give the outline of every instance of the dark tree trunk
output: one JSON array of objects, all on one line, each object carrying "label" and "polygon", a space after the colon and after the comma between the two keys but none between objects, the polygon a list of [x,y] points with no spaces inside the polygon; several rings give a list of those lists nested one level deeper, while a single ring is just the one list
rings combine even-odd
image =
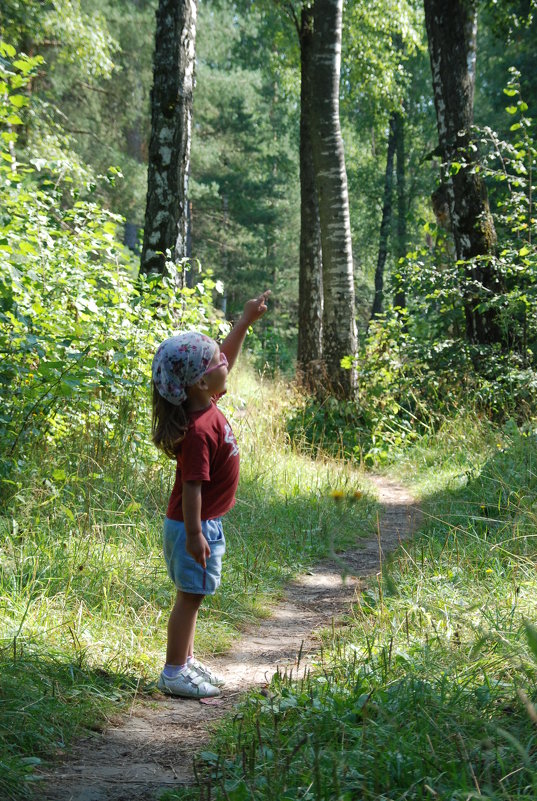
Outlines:
[{"label": "dark tree trunk", "polygon": [[322,352],[322,325],[323,303],[322,262],[321,239],[318,200],[315,180],[309,119],[313,87],[311,80],[311,50],[313,38],[313,16],[311,8],[303,8],[298,32],[300,44],[301,64],[300,155],[301,226],[300,247],[297,368],[301,378],[306,387],[314,391],[319,380]]},{"label": "dark tree trunk", "polygon": [[[485,185],[479,174],[474,172],[475,160],[471,138],[471,127],[473,123],[477,21],[477,0],[454,0],[448,4],[443,0],[425,0],[424,4],[440,147],[443,157],[451,223],[457,259],[466,260],[479,256],[494,255],[496,236]],[[497,289],[490,267],[485,259],[475,266],[468,267],[463,289],[467,335],[471,342],[482,343],[498,341],[500,334],[494,313],[490,311],[481,312],[478,307],[483,300],[483,286],[489,295]]]},{"label": "dark tree trunk", "polygon": [[339,115],[339,89],[341,54],[341,29],[343,0],[315,0],[313,7],[314,29],[311,56],[311,77],[314,90],[311,100],[310,123],[313,159],[318,197],[322,247],[324,307],[323,312],[322,351],[324,376],[323,387],[334,394],[344,397],[353,397],[356,386],[356,371],[341,368],[341,358],[354,355],[356,350],[356,330],[353,265],[347,183]]},{"label": "dark tree trunk", "polygon": [[399,111],[395,116],[396,181],[397,201],[397,227],[396,250],[396,290],[394,296],[394,308],[403,310],[406,306],[406,291],[401,279],[397,277],[400,273],[399,268],[399,262],[406,256],[407,248],[407,209],[405,159],[405,140],[404,115]]},{"label": "dark tree trunk", "polygon": [[148,186],[141,268],[142,273],[164,272],[166,250],[170,250],[174,262],[186,257],[187,229],[187,189],[189,172],[194,74],[196,18],[196,0],[160,0],[157,12],[153,86],[151,96],[152,115],[148,163]]},{"label": "dark tree trunk", "polygon": [[389,127],[384,188],[384,196],[379,238],[379,246],[377,262],[375,273],[375,291],[371,314],[372,319],[382,313],[383,305],[384,270],[388,249],[388,242],[392,216],[393,173],[394,157],[396,142],[396,125],[395,114],[392,114],[389,123]]}]

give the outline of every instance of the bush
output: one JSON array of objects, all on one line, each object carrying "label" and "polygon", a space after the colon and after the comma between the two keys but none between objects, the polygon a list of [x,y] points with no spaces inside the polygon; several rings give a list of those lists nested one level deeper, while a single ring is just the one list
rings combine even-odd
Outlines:
[{"label": "bush", "polygon": [[[139,276],[131,255],[116,239],[116,228],[121,220],[62,179],[49,164],[22,164],[16,158],[17,129],[29,100],[22,92],[40,59],[16,58],[13,49],[3,43],[0,79],[7,94],[0,93],[0,121],[5,149],[0,166],[0,349],[3,358],[0,370],[0,448],[4,488],[14,467],[21,470],[33,442],[69,437],[86,430],[99,430],[99,448],[119,444],[128,451],[143,446],[140,417],[133,417],[132,409],[145,408],[149,397],[151,358],[157,343],[179,327],[194,327],[215,333],[218,325],[211,301],[215,282],[209,277],[192,288],[180,288],[179,273],[184,267],[169,262],[167,276]],[[118,172],[112,169],[102,180],[114,181]],[[128,431],[120,424],[127,413],[130,417]]]},{"label": "bush", "polygon": [[[510,418],[521,421],[537,413],[537,371],[533,363],[537,349],[537,252],[532,180],[537,168],[537,148],[534,143],[532,121],[526,114],[527,106],[520,97],[519,74],[514,69],[506,91],[510,104],[506,110],[512,117],[513,142],[502,142],[490,128],[478,132],[482,162],[477,168],[484,173],[489,184],[500,246],[495,256],[486,256],[486,268],[492,278],[485,287],[476,277],[483,271],[482,256],[468,262],[455,261],[447,236],[427,225],[426,230],[436,246],[407,254],[391,277],[393,297],[404,286],[408,306],[405,310],[388,308],[384,316],[373,319],[354,359],[359,384],[356,402],[310,399],[289,422],[290,435],[315,449],[323,449],[368,462],[385,462],[422,434],[435,432],[448,416],[463,411],[485,415],[499,424]],[[471,302],[477,314],[493,313],[495,339],[487,343],[473,343],[466,336],[465,306]],[[465,165],[452,163],[451,169],[460,169]]]}]

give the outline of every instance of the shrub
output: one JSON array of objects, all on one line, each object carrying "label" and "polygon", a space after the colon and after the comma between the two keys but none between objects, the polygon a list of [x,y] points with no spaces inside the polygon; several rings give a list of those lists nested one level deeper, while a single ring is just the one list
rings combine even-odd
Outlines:
[{"label": "shrub", "polygon": [[[121,440],[121,447],[134,450],[143,444],[140,419],[133,410],[145,407],[149,393],[151,358],[157,343],[177,328],[190,326],[214,333],[218,324],[211,302],[213,289],[218,288],[209,276],[192,288],[181,288],[178,278],[183,266],[169,262],[166,276],[139,276],[130,252],[117,241],[116,229],[120,219],[65,182],[51,165],[18,162],[16,127],[22,124],[28,98],[22,93],[40,59],[16,58],[13,48],[1,43],[0,80],[6,94],[0,93],[0,118],[4,150],[0,167],[0,372],[0,448],[4,486],[13,468],[22,468],[33,442],[72,436],[87,429],[98,429],[100,447],[111,446]],[[118,424],[130,415],[127,441],[123,436],[126,429]],[[114,168],[100,180],[113,181],[118,175]]]}]

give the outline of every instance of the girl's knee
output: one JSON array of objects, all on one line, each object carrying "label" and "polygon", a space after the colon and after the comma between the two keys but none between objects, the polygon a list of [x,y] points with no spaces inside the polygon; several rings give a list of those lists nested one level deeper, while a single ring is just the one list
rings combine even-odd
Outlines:
[{"label": "girl's knee", "polygon": [[197,594],[185,592],[179,590],[177,593],[176,604],[183,605],[195,608],[199,608],[205,596],[202,594]]}]

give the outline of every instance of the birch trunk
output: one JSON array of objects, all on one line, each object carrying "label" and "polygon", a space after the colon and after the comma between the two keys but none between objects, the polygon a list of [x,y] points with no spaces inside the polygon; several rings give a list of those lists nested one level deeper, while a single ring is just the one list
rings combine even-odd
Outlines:
[{"label": "birch trunk", "polygon": [[[399,261],[406,256],[407,248],[407,221],[406,217],[407,211],[405,153],[405,126],[403,113],[399,112],[395,116],[396,185],[397,199],[397,218],[396,274],[399,274]],[[400,278],[397,278],[393,304],[396,309],[404,309],[406,305],[406,289]]]},{"label": "birch trunk", "polygon": [[300,247],[297,365],[300,376],[305,386],[311,390],[316,391],[321,373],[323,296],[321,239],[318,202],[313,163],[311,136],[309,119],[313,88],[311,78],[311,50],[313,38],[313,16],[311,8],[303,8],[298,31],[301,57],[300,157],[301,224]]},{"label": "birch trunk", "polygon": [[148,186],[141,268],[142,273],[164,272],[166,249],[170,250],[175,261],[185,258],[187,243],[187,190],[189,173],[194,75],[197,0],[159,0],[156,16],[156,29],[153,86],[151,96],[151,134],[148,159]]},{"label": "birch trunk", "polygon": [[319,205],[322,249],[324,306],[323,311],[322,354],[326,388],[331,392],[342,397],[352,397],[356,387],[356,371],[343,369],[340,364],[342,357],[354,355],[356,350],[356,332],[353,263],[346,173],[339,115],[339,90],[341,51],[342,0],[315,0],[313,7],[314,28],[311,57],[311,77],[314,90],[310,112],[310,120],[313,158]]},{"label": "birch trunk", "polygon": [[371,314],[372,319],[382,313],[383,307],[384,269],[387,256],[389,232],[391,227],[392,211],[393,177],[394,158],[396,143],[396,122],[395,113],[390,116],[387,150],[387,158],[385,174],[383,206],[379,237],[379,248],[374,282],[375,291]]},{"label": "birch trunk", "polygon": [[[493,255],[496,243],[496,235],[489,207],[486,187],[479,174],[474,173],[475,159],[471,138],[471,127],[473,123],[477,22],[477,0],[454,0],[450,3],[440,0],[425,0],[424,5],[440,148],[446,168],[446,183],[450,214],[457,259],[466,260],[479,256]],[[496,289],[490,267],[485,259],[473,268],[468,267],[463,288],[467,336],[473,343],[485,343],[498,340],[500,333],[492,311],[481,312],[478,307],[483,300],[483,287],[488,295]]]}]

